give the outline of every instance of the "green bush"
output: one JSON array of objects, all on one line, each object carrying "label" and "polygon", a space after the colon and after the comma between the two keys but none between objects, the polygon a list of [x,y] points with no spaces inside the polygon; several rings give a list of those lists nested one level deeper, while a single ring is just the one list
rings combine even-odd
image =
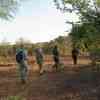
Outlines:
[{"label": "green bush", "polygon": [[7,100],[27,100],[25,98],[18,96],[11,96],[7,97]]},{"label": "green bush", "polygon": [[89,51],[91,52],[100,53],[100,48],[93,48]]}]

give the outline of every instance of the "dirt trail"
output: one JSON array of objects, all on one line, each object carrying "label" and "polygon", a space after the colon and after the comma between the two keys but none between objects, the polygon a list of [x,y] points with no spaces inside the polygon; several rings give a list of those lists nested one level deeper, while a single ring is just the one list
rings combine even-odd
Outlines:
[{"label": "dirt trail", "polygon": [[[23,99],[20,100],[26,100],[100,100],[99,98],[100,88],[99,74],[95,72],[91,72],[91,71],[86,64],[80,64],[76,66],[72,66],[72,64],[70,63],[68,64],[64,63],[65,65],[65,66],[64,70],[56,72],[54,70],[45,72],[43,75],[39,76],[39,74],[38,73],[33,71],[34,70],[30,68],[27,83],[24,85],[21,84],[18,76],[18,71],[17,73],[16,67],[7,68],[6,66],[3,70],[3,68],[0,68],[0,100],[2,100],[1,98],[9,96],[19,96],[23,98]],[[65,62],[68,60],[63,60],[63,62]],[[88,68],[88,70],[85,70],[85,68]]]}]

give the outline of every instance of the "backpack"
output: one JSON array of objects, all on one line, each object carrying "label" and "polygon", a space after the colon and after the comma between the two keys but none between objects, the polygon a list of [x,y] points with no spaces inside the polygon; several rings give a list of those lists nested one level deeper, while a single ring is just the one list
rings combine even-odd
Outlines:
[{"label": "backpack", "polygon": [[23,51],[21,51],[17,53],[16,56],[16,60],[19,64],[24,58]]}]

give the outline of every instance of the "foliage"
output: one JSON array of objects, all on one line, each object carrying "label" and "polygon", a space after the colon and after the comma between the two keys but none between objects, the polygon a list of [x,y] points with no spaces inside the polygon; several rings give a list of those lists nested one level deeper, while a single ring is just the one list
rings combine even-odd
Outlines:
[{"label": "foliage", "polygon": [[71,33],[70,34],[71,38],[72,36],[73,45],[75,45],[79,47],[84,51],[84,50],[88,50],[94,48],[99,48],[100,46],[100,35],[96,28],[94,27],[90,24],[87,24],[85,23],[81,25],[77,25],[76,27],[76,24],[73,28]]},{"label": "foliage", "polygon": [[100,46],[100,27],[99,29],[100,23],[100,0],[95,0],[97,1],[93,0],[54,0],[55,3],[58,9],[60,9],[62,11],[71,13],[75,13],[79,16],[80,20],[81,21],[76,23],[76,24],[72,22],[72,30],[70,34],[72,38],[73,45],[77,45],[81,48],[88,49],[88,50],[92,48],[99,48]]},{"label": "foliage", "polygon": [[0,0],[0,17],[5,19],[9,19],[11,16],[12,18],[17,9],[18,3],[16,0]]},{"label": "foliage", "polygon": [[5,57],[10,56],[14,56],[16,54],[16,50],[20,45],[20,43],[23,43],[24,47],[27,49],[28,53],[28,55],[34,55],[36,47],[37,48],[38,47],[42,47],[43,49],[44,54],[48,54],[52,55],[52,49],[56,43],[57,46],[58,44],[59,51],[61,55],[69,54],[71,49],[71,42],[70,37],[67,37],[61,36],[55,39],[50,41],[51,42],[36,43],[31,43],[31,42],[26,40],[22,41],[22,38],[20,42],[20,38],[17,42],[16,40],[16,43],[12,45],[6,42],[7,43],[2,42],[0,45],[0,56],[4,56]]},{"label": "foliage", "polygon": [[60,36],[59,37],[55,39],[55,43],[58,45],[61,55],[69,54],[71,50],[71,46],[72,46],[70,37],[68,36],[69,37]]},{"label": "foliage", "polygon": [[[60,36],[59,37],[53,40],[52,40],[49,42],[40,43],[39,45],[41,45],[41,47],[42,47],[45,54],[52,54],[52,50],[55,44],[56,46],[57,44],[60,54],[62,55],[69,54],[70,53],[71,45],[70,37]],[[36,44],[36,48],[38,45],[39,44]]]},{"label": "foliage", "polygon": [[14,17],[19,6],[20,6],[20,2],[25,0],[0,0],[0,18],[8,20],[9,19]]}]

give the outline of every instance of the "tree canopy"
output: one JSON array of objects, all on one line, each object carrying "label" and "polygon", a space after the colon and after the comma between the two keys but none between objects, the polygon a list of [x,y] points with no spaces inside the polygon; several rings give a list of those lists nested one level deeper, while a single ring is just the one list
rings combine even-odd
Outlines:
[{"label": "tree canopy", "polygon": [[21,1],[24,1],[22,0],[0,0],[0,18],[8,20],[9,18],[13,18],[14,17],[17,10],[19,6]]},{"label": "tree canopy", "polygon": [[89,50],[91,48],[95,48],[100,47],[99,45],[100,41],[100,27],[99,29],[100,23],[100,0],[54,0],[54,1],[56,5],[57,9],[59,9],[64,12],[75,13],[79,16],[80,20],[80,22],[74,23],[72,21],[72,26],[73,26],[72,30],[70,34],[72,38],[73,43],[74,45],[78,45],[83,48],[83,47],[88,49]]}]

